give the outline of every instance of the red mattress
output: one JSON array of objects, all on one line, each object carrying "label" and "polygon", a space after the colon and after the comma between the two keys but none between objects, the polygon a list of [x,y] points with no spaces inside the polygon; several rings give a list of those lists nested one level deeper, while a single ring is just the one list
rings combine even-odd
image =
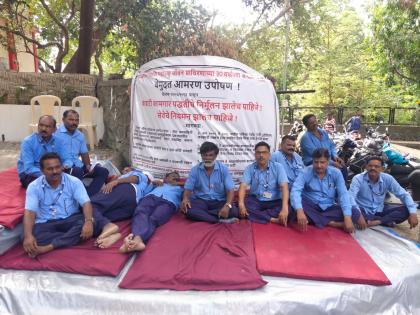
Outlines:
[{"label": "red mattress", "polygon": [[376,285],[391,285],[390,281],[382,271],[351,235],[341,230],[329,227],[321,229],[309,225],[306,232],[299,232],[296,226],[286,228],[273,224],[266,225],[253,223],[252,226],[258,270],[264,275],[288,277],[315,280],[343,282]]},{"label": "red mattress", "polygon": [[19,180],[16,168],[12,168],[7,170],[0,172],[0,224],[10,229],[14,228],[18,224],[22,221],[24,211],[25,195],[26,191],[22,187]]},{"label": "red mattress", "polygon": [[[124,266],[130,256],[119,252],[118,250],[122,243],[122,238],[107,249],[100,249],[94,246],[94,240],[92,239],[73,247],[60,249],[38,256],[35,258],[31,258],[24,252],[21,244],[16,246],[1,256],[0,257],[0,268],[8,269],[29,270],[40,270],[73,273],[96,276],[117,276]],[[131,231],[131,221],[127,220],[116,223],[120,226],[120,231],[124,237]]]},{"label": "red mattress", "polygon": [[212,291],[217,290],[240,290],[260,288],[266,284],[257,271],[251,231],[251,225],[247,220],[239,223],[230,225],[220,224],[212,224],[201,222],[193,222],[186,219],[181,215],[176,215],[166,224],[160,227],[149,242],[145,251],[139,254],[119,286],[123,288],[134,289],[160,289]]}]

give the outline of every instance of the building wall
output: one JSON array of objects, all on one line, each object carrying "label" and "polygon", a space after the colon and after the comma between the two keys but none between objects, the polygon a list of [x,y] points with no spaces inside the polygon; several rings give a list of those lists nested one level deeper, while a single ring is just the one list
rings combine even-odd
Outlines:
[{"label": "building wall", "polygon": [[[35,64],[33,55],[25,52],[25,48],[22,41],[18,39],[20,37],[14,36],[17,53],[17,58],[19,66],[19,72],[35,72]],[[0,45],[0,71],[8,70],[10,69],[9,64],[8,56],[9,54],[7,48]],[[4,20],[0,19],[0,25],[5,25]],[[0,31],[4,35],[5,35],[5,31]],[[29,47],[32,49],[32,46]]]}]

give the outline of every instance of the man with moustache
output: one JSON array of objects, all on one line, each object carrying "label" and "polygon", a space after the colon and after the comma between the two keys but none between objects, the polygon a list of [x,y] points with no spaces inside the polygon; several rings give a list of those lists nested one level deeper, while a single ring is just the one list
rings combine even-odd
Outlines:
[{"label": "man with moustache", "polygon": [[[359,209],[366,220],[368,226],[384,225],[387,226],[395,226],[395,224],[402,223],[407,219],[411,229],[418,225],[417,206],[408,192],[402,188],[396,180],[389,174],[383,173],[384,167],[384,163],[381,157],[373,156],[367,159],[366,164],[366,171],[355,176],[352,181],[349,191],[353,200],[354,206]],[[402,201],[404,205],[398,205],[384,204],[385,197],[388,192],[392,193]]]},{"label": "man with moustache", "polygon": [[[287,226],[288,217],[290,212],[288,203],[289,199],[288,179],[282,165],[276,162],[270,161],[270,146],[265,142],[261,141],[255,145],[254,149],[255,157],[255,162],[247,166],[245,169],[239,190],[239,203],[240,216],[243,218],[248,217],[251,221],[259,223],[266,223],[271,222]],[[247,188],[249,188],[249,195],[245,197]]]},{"label": "man with moustache", "polygon": [[279,150],[272,154],[270,160],[274,162],[280,163],[283,167],[286,173],[288,180],[288,186],[290,191],[295,180],[299,173],[303,170],[304,166],[302,159],[299,154],[295,153],[296,145],[296,140],[293,136],[285,135],[282,139]]},{"label": "man with moustache", "polygon": [[55,249],[71,246],[97,235],[106,240],[101,248],[110,246],[119,239],[118,226],[109,222],[99,214],[93,214],[90,201],[83,184],[76,178],[62,172],[60,157],[55,153],[46,153],[41,158],[39,163],[43,174],[30,184],[26,192],[25,209],[23,222],[24,230],[23,248],[32,257],[49,252]]},{"label": "man with moustache", "polygon": [[330,156],[328,150],[324,148],[319,148],[314,151],[312,156],[313,160],[312,165],[307,167],[299,174],[294,183],[291,192],[291,204],[296,213],[298,226],[302,231],[306,231],[308,222],[320,228],[327,226],[341,228],[350,233],[355,231],[355,223],[360,230],[366,228],[366,222],[358,209],[352,207],[348,191],[347,191],[343,177],[338,169],[329,165]]},{"label": "man with moustache", "polygon": [[302,119],[303,123],[307,129],[307,130],[302,137],[300,144],[303,157],[303,163],[307,166],[312,164],[312,155],[315,150],[319,148],[323,148],[329,151],[330,161],[330,165],[340,169],[342,173],[345,180],[347,179],[347,168],[343,160],[337,156],[335,145],[328,135],[326,131],[318,127],[318,123],[315,114],[306,114]]},{"label": "man with moustache", "polygon": [[67,153],[71,159],[71,165],[66,165],[66,172],[82,180],[84,178],[92,178],[92,181],[86,188],[88,195],[92,196],[100,190],[107,179],[109,174],[108,170],[98,165],[92,167],[84,135],[77,129],[79,124],[79,114],[74,110],[70,109],[63,113],[62,124],[55,133],[55,136],[61,140]]},{"label": "man with moustache", "polygon": [[216,159],[220,149],[213,142],[204,142],[200,148],[200,154],[203,161],[192,168],[184,187],[183,199],[181,205],[181,210],[189,219],[197,221],[203,221],[211,223],[233,223],[238,221],[238,209],[232,204],[234,195],[234,183],[227,167],[222,163]]},{"label": "man with moustache", "polygon": [[22,142],[20,156],[17,163],[17,168],[20,181],[23,187],[27,188],[30,183],[42,175],[39,162],[42,155],[48,152],[56,152],[60,157],[65,167],[69,167],[72,163],[69,154],[67,153],[61,140],[55,137],[54,133],[56,129],[56,122],[53,116],[47,115],[39,117],[38,127],[38,131],[27,137]]}]

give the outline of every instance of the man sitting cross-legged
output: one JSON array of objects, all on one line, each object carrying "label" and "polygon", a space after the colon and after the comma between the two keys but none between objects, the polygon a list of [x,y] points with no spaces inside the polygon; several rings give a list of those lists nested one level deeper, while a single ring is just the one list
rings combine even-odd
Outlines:
[{"label": "man sitting cross-legged", "polygon": [[148,241],[158,227],[168,222],[171,217],[176,211],[180,205],[183,191],[179,184],[180,177],[178,172],[171,172],[166,174],[163,185],[155,188],[142,199],[136,208],[133,216],[132,233],[124,239],[124,243],[119,250],[122,252],[140,251],[146,248],[145,244]]},{"label": "man sitting cross-legged", "polygon": [[[329,165],[329,160],[330,156],[327,149],[321,148],[313,151],[313,165],[307,167],[299,174],[294,183],[291,192],[291,203],[296,212],[298,226],[302,230],[306,230],[308,221],[316,226],[321,228],[327,225],[329,226],[341,228],[348,232],[354,232],[355,228],[353,223],[357,223],[358,228],[362,229],[366,228],[366,223],[359,210],[351,206],[350,198],[341,173],[338,169]],[[338,198],[338,204],[335,202]]]},{"label": "man sitting cross-legged", "polygon": [[203,221],[211,223],[233,223],[238,221],[238,210],[236,206],[232,205],[234,194],[234,184],[231,176],[228,167],[219,161],[216,161],[219,151],[217,145],[211,142],[204,142],[200,148],[201,157],[203,161],[191,169],[189,176],[184,186],[185,189],[181,206],[182,212],[190,219],[197,221]]},{"label": "man sitting cross-legged", "polygon": [[[288,203],[289,199],[288,180],[282,164],[270,161],[270,146],[265,142],[260,142],[255,145],[254,151],[255,153],[255,162],[247,166],[245,169],[239,190],[239,208],[241,217],[248,217],[251,221],[261,223],[266,223],[270,222],[277,223],[287,226],[289,211],[289,207]],[[245,197],[246,190],[249,186],[249,196]]]},{"label": "man sitting cross-legged", "polygon": [[[38,178],[29,185],[26,194],[25,209],[23,222],[24,228],[24,237],[23,246],[25,251],[32,257],[63,247],[75,245],[82,240],[86,240],[100,234],[101,239],[106,239],[106,247],[111,245],[119,238],[118,227],[99,215],[93,220],[92,207],[84,186],[78,179],[62,172],[62,166],[59,156],[55,153],[47,153],[40,158],[40,167],[44,175]],[[82,206],[83,214],[79,211]]]},{"label": "man sitting cross-legged", "polygon": [[[417,206],[408,192],[402,188],[396,180],[390,175],[383,172],[384,163],[381,157],[373,156],[367,159],[366,166],[366,172],[356,175],[352,181],[349,192],[353,200],[354,206],[360,209],[367,222],[368,226],[382,225],[391,226],[403,222],[408,219],[411,228],[418,226],[417,210]],[[401,205],[396,205],[384,204],[385,197],[388,192],[395,194],[405,204]]]},{"label": "man sitting cross-legged", "polygon": [[[153,189],[153,178],[151,174],[131,168],[125,168],[122,175],[118,178],[106,184],[98,193],[91,197],[91,201],[94,213],[98,212],[112,222],[119,221],[131,218],[138,203],[145,195]],[[98,237],[96,241],[97,245],[101,248],[103,241],[102,237]]]}]

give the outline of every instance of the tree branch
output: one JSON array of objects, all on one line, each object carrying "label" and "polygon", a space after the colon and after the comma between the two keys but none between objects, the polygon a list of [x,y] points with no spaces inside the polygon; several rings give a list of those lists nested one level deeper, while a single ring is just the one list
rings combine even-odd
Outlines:
[{"label": "tree branch", "polygon": [[61,43],[57,42],[51,42],[44,44],[42,44],[38,41],[33,39],[22,32],[21,31],[17,31],[13,29],[9,28],[5,26],[0,25],[0,30],[2,30],[6,32],[9,32],[20,37],[25,40],[27,40],[27,41],[37,45],[39,49],[44,49],[53,46],[57,46],[62,49],[62,47]]},{"label": "tree branch", "polygon": [[265,29],[273,25],[282,17],[292,9],[295,7],[312,1],[313,0],[299,0],[301,1],[286,0],[285,5],[275,17],[269,22],[260,28],[256,30],[254,30],[255,26],[256,26],[258,21],[261,17],[266,9],[268,9],[272,2],[270,4],[266,4],[263,8],[261,13],[251,29],[240,42],[240,46],[243,46],[250,37],[259,33]]},{"label": "tree branch", "polygon": [[63,23],[62,24],[54,14],[46,3],[45,0],[40,0],[41,3],[44,8],[48,14],[57,25],[62,29],[63,33],[67,34],[68,37],[68,30]]},{"label": "tree branch", "polygon": [[75,5],[75,1],[73,0],[71,5],[71,9],[70,14],[66,21],[65,20],[64,24],[66,27],[67,29],[68,24],[73,18],[76,12]]}]

